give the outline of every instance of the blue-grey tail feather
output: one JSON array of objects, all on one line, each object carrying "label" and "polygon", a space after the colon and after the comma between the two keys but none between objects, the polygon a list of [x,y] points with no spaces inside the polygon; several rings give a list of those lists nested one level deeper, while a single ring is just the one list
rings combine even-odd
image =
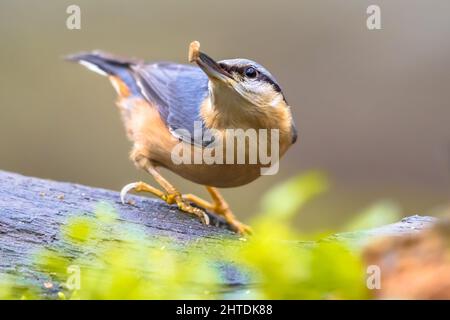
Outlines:
[{"label": "blue-grey tail feather", "polygon": [[139,87],[131,69],[134,66],[141,62],[137,60],[123,58],[99,51],[94,51],[92,52],[84,52],[71,55],[66,57],[67,60],[82,63],[84,62],[94,66],[107,75],[116,76],[120,78],[127,86],[133,96],[141,96]]},{"label": "blue-grey tail feather", "polygon": [[[213,135],[207,130],[200,111],[203,104],[209,93],[208,77],[200,68],[196,66],[165,62],[147,64],[142,61],[118,57],[103,52],[96,51],[77,54],[67,57],[68,60],[82,63],[88,68],[106,75],[118,76],[127,86],[133,95],[144,99],[157,109],[162,119],[175,137],[183,141],[209,146],[213,141]],[[195,123],[202,123],[201,137],[197,135]]]}]

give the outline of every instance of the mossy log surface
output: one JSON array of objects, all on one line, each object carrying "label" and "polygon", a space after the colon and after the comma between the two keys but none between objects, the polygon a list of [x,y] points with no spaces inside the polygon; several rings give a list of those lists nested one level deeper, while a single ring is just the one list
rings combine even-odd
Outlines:
[{"label": "mossy log surface", "polygon": [[[170,206],[159,200],[146,197],[132,195],[128,198],[135,204],[121,205],[118,192],[71,183],[59,182],[25,176],[0,170],[0,273],[13,273],[18,274],[27,281],[43,283],[43,275],[37,272],[32,253],[43,247],[49,247],[58,250],[71,250],[60,236],[60,228],[70,216],[79,214],[92,215],[95,207],[99,202],[110,202],[120,215],[119,223],[130,223],[140,225],[150,237],[163,237],[171,239],[179,244],[176,248],[181,248],[185,245],[194,243],[201,247],[203,241],[216,244],[220,248],[225,239],[236,240],[236,245],[242,244],[241,237],[228,230],[224,221],[214,215],[210,215],[212,224],[208,226],[201,224],[198,219],[180,212],[176,206]],[[402,235],[416,232],[430,225],[435,220],[430,217],[413,216],[403,219],[397,223],[371,230],[354,233],[339,234],[327,239],[353,241],[384,235]],[[238,290],[249,285],[247,276],[225,262],[221,268],[223,272],[223,284],[233,290]],[[233,241],[227,241],[225,245],[233,245]],[[206,247],[204,255],[208,254]],[[76,252],[77,255],[85,253]]]}]

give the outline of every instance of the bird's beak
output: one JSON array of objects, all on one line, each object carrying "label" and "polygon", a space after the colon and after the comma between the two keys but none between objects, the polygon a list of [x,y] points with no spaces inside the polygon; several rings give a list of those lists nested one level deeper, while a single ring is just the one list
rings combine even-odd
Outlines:
[{"label": "bird's beak", "polygon": [[189,61],[194,62],[204,71],[211,80],[218,80],[227,84],[231,85],[234,80],[230,74],[225,70],[213,59],[203,52],[199,51],[200,45],[197,41],[191,42],[189,53]]}]

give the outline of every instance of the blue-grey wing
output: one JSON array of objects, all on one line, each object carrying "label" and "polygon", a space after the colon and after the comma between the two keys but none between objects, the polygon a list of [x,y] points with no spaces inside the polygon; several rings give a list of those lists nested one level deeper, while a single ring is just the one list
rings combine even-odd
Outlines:
[{"label": "blue-grey wing", "polygon": [[[207,138],[209,135],[200,116],[200,107],[208,94],[208,79],[202,70],[194,66],[171,63],[153,63],[155,64],[137,65],[133,67],[138,84],[144,96],[157,107],[162,118],[166,123],[174,136],[187,142],[207,146],[211,141]],[[201,130],[194,130],[196,122],[197,128],[201,126],[203,134],[199,136]]]}]

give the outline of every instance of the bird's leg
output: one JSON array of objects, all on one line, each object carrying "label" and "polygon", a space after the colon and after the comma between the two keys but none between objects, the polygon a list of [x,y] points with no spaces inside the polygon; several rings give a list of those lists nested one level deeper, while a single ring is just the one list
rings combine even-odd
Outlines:
[{"label": "bird's leg", "polygon": [[181,193],[160,174],[152,165],[147,167],[147,170],[161,186],[165,189],[166,193],[162,199],[168,203],[168,204],[172,204],[176,203],[179,209],[185,212],[193,214],[200,218],[203,223],[209,225],[209,218],[206,213],[202,210],[198,208],[192,206],[182,197]]},{"label": "bird's leg", "polygon": [[125,198],[128,192],[132,190],[136,191],[137,192],[146,192],[151,193],[156,196],[162,199],[165,195],[165,193],[158,189],[146,183],[142,182],[136,182],[134,183],[130,183],[123,187],[120,194],[121,200],[122,203],[125,204]]},{"label": "bird's leg", "polygon": [[207,186],[207,190],[212,198],[215,207],[212,211],[217,214],[222,215],[229,224],[238,232],[242,234],[252,234],[252,229],[248,226],[244,224],[237,220],[235,216],[230,209],[228,204],[223,197],[216,188]]},{"label": "bird's leg", "polygon": [[150,173],[156,181],[165,191],[164,193],[160,190],[143,182],[138,182],[129,184],[124,187],[121,192],[121,197],[122,203],[124,203],[126,194],[130,191],[133,190],[137,192],[148,192],[160,198],[169,204],[177,204],[178,208],[182,211],[188,213],[196,215],[204,224],[209,224],[209,218],[207,214],[202,210],[198,208],[192,206],[184,199],[179,191],[171,184],[150,164],[146,164],[144,167],[148,173]]},{"label": "bird's leg", "polygon": [[250,227],[238,221],[230,209],[228,203],[224,199],[217,189],[213,187],[207,186],[207,190],[211,196],[213,202],[211,203],[196,196],[192,194],[187,194],[183,195],[183,198],[205,209],[213,212],[219,215],[224,217],[227,223],[237,232],[241,234],[251,234],[252,232]]}]

